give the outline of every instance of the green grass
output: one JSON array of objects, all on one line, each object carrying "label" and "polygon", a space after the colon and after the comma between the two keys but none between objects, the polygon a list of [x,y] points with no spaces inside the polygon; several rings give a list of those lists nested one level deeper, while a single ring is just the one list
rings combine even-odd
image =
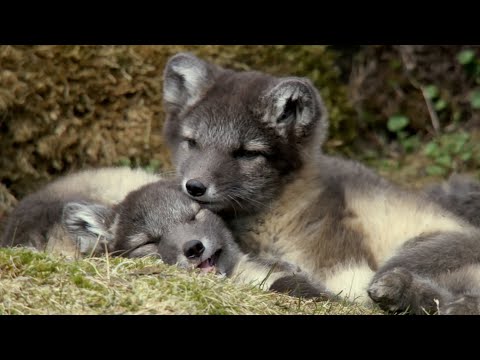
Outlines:
[{"label": "green grass", "polygon": [[16,248],[12,249],[0,249],[0,314],[253,314],[271,315],[280,314],[374,314],[380,311],[345,302],[316,301],[295,298],[262,290],[253,286],[235,283],[230,279],[193,271],[188,271],[165,265],[160,261],[152,258],[136,259],[111,258],[103,257],[96,258],[74,259],[58,255],[32,251],[28,249]]}]

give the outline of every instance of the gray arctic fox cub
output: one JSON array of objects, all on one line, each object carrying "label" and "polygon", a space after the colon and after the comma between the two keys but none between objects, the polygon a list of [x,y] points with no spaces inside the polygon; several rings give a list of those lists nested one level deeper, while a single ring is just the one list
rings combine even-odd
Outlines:
[{"label": "gray arctic fox cub", "polygon": [[28,246],[36,249],[69,254],[99,255],[107,251],[115,255],[134,257],[157,255],[166,263],[185,268],[199,268],[203,271],[212,271],[232,277],[237,281],[245,283],[261,282],[264,288],[297,296],[314,297],[328,295],[322,287],[316,285],[297,268],[285,262],[273,261],[245,255],[234,241],[233,236],[220,217],[191,199],[181,191],[175,179],[163,179],[139,169],[119,168],[102,168],[67,175],[49,184],[37,192],[24,198],[13,211],[8,220],[1,246]]},{"label": "gray arctic fox cub", "polygon": [[164,134],[172,152],[175,167],[185,193],[208,209],[217,212],[228,222],[242,250],[262,255],[268,255],[297,265],[333,292],[364,303],[374,302],[389,311],[456,313],[480,313],[480,230],[455,212],[450,211],[427,195],[409,191],[387,181],[359,163],[323,154],[321,150],[328,128],[327,111],[318,92],[308,79],[295,77],[276,77],[253,71],[238,72],[222,68],[186,53],[180,53],[169,59],[164,72],[164,100],[167,117]]}]

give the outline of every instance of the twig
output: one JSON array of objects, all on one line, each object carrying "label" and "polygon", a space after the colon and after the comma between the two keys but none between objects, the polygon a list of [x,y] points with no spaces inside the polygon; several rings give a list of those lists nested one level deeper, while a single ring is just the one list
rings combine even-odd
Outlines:
[{"label": "twig", "polygon": [[438,116],[432,105],[431,101],[428,97],[426,93],[425,88],[419,83],[411,76],[411,70],[412,66],[409,65],[408,60],[405,55],[401,48],[398,48],[400,55],[401,59],[405,69],[407,78],[414,88],[415,88],[421,92],[427,107],[430,118],[435,134],[439,134],[440,130],[440,125],[439,121]]},{"label": "twig", "polygon": [[431,100],[428,97],[424,88],[420,88],[420,89],[427,105],[427,109],[428,109],[432,125],[435,132],[437,135],[440,131],[440,126],[438,117],[436,112],[433,108]]}]

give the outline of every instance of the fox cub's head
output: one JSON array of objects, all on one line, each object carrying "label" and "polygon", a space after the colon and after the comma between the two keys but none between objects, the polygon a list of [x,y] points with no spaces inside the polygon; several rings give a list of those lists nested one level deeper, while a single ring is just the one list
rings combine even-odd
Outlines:
[{"label": "fox cub's head", "polygon": [[173,155],[173,159],[185,193],[211,210],[241,213],[253,213],[262,209],[278,193],[286,179],[303,165],[305,159],[312,156],[312,152],[318,152],[327,134],[327,114],[319,94],[308,79],[295,77],[275,77],[257,72],[236,72],[218,67],[189,54],[181,53],[172,57],[167,64],[164,74],[164,100],[167,117],[164,133]]}]

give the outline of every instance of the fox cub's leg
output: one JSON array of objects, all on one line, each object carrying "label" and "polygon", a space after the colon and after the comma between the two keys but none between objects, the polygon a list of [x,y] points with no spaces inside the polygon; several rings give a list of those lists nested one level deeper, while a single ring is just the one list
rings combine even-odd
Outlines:
[{"label": "fox cub's leg", "polygon": [[420,236],[409,241],[401,248],[397,254],[386,262],[375,275],[368,289],[369,297],[383,309],[387,311],[407,311],[414,314],[431,313],[480,313],[478,297],[480,289],[480,238],[478,234],[467,235],[459,233],[436,233],[424,236]]}]

